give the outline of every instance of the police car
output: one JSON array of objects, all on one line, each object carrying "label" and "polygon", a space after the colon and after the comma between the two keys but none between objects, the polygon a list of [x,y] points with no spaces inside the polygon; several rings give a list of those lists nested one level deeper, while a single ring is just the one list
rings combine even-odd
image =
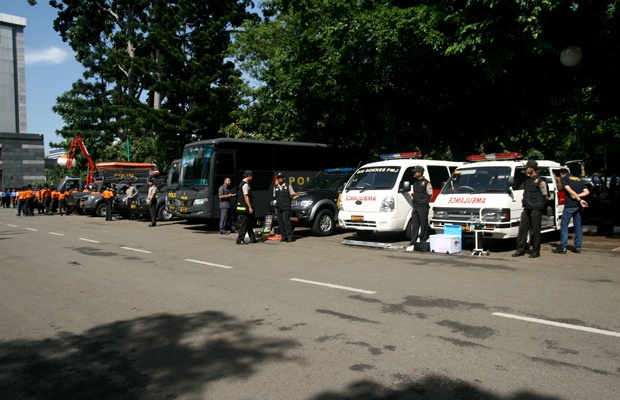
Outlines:
[{"label": "police car", "polygon": [[338,211],[337,201],[340,193],[348,180],[355,171],[355,168],[333,168],[323,170],[315,177],[298,189],[291,205],[291,222],[296,226],[300,226],[311,227],[314,234],[320,236],[327,236],[333,234],[336,227]]}]

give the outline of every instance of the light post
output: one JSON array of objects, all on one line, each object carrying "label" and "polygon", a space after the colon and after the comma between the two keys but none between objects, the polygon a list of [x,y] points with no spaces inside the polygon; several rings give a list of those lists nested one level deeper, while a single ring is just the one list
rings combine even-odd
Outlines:
[{"label": "light post", "polygon": [[[127,162],[130,162],[130,140],[128,136],[125,137],[126,144]],[[122,143],[122,139],[120,138],[116,140],[115,139],[112,143],[112,146],[116,147],[118,146]]]},{"label": "light post", "polygon": [[577,114],[577,120],[575,144],[576,158],[578,161],[580,158],[582,131],[582,115],[581,111],[582,95],[582,91],[581,87],[577,82],[577,76],[576,69],[582,60],[583,54],[581,48],[574,46],[568,46],[560,53],[560,60],[563,65],[567,67],[572,68],[574,85],[577,92],[576,100],[577,104],[576,110]]}]

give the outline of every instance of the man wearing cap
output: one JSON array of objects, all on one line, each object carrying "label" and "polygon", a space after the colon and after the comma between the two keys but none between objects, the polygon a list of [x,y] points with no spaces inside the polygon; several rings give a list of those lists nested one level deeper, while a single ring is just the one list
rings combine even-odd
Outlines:
[{"label": "man wearing cap", "polygon": [[412,198],[411,237],[410,246],[413,246],[419,237],[420,242],[426,242],[428,239],[428,217],[430,205],[430,200],[432,197],[433,191],[431,183],[424,177],[424,168],[421,166],[417,166],[413,169],[415,182],[412,185]]},{"label": "man wearing cap", "polygon": [[291,201],[295,193],[292,187],[285,182],[285,177],[283,173],[277,173],[277,183],[275,184],[273,194],[277,216],[278,224],[280,228],[281,238],[280,242],[294,242],[293,231],[290,218],[291,210]]},{"label": "man wearing cap", "polygon": [[566,193],[565,206],[562,214],[560,236],[560,245],[553,252],[559,254],[566,254],[568,243],[568,233],[570,220],[573,219],[574,227],[574,247],[572,251],[577,254],[581,253],[582,237],[582,217],[583,209],[589,206],[583,197],[589,195],[589,191],[581,179],[570,174],[567,169],[560,170],[562,188]]},{"label": "man wearing cap", "polygon": [[548,189],[547,182],[537,174],[536,169],[538,165],[535,160],[531,159],[527,161],[525,171],[528,176],[524,184],[523,203],[524,208],[521,214],[517,240],[517,248],[512,257],[524,256],[527,243],[527,235],[531,228],[532,253],[528,257],[533,258],[540,257],[541,228],[542,216],[544,205],[548,198]]},{"label": "man wearing cap", "polygon": [[257,243],[253,230],[255,224],[254,213],[254,206],[251,187],[250,184],[253,178],[253,172],[247,169],[244,173],[244,177],[239,187],[238,194],[238,199],[236,207],[236,211],[238,215],[239,226],[236,244],[241,245],[248,244],[244,242],[245,234],[249,232],[250,243]]}]

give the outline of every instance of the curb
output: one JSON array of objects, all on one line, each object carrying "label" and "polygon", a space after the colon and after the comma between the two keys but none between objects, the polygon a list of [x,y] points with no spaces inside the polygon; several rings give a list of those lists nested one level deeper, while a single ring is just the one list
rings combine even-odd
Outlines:
[{"label": "curb", "polygon": [[583,230],[583,233],[614,233],[612,234],[620,233],[620,226],[602,225],[584,225],[582,226]]}]

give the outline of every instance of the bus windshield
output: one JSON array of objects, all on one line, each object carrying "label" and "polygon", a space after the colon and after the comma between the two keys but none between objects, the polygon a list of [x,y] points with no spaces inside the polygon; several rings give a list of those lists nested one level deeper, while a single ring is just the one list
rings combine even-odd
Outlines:
[{"label": "bus windshield", "polygon": [[167,185],[170,186],[178,183],[179,182],[180,162],[173,162],[171,165],[168,175]]},{"label": "bus windshield", "polygon": [[202,144],[204,145],[188,146],[184,149],[181,161],[179,179],[179,184],[182,186],[209,186],[209,177],[211,156],[213,152],[213,144]]},{"label": "bus windshield", "polygon": [[361,168],[353,175],[348,184],[346,190],[358,190],[362,191],[367,190],[375,190],[377,189],[388,190],[393,188],[399,175],[400,167],[373,167]]},{"label": "bus windshield", "polygon": [[466,193],[503,193],[508,192],[509,188],[508,182],[511,175],[511,168],[506,166],[494,166],[489,167],[481,167],[465,168],[456,170],[440,192],[443,194]]}]

